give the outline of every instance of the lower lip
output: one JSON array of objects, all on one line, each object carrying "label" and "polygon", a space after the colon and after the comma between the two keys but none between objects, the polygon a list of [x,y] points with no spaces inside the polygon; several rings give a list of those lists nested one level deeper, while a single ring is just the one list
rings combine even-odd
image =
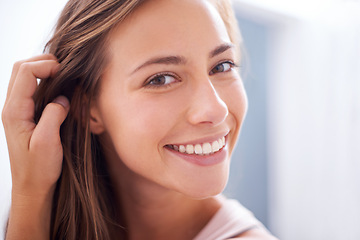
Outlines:
[{"label": "lower lip", "polygon": [[222,162],[226,159],[227,155],[227,151],[226,146],[223,148],[215,153],[207,155],[201,155],[191,154],[181,153],[172,149],[168,148],[165,148],[169,151],[179,157],[191,163],[201,166],[210,166],[215,165]]}]

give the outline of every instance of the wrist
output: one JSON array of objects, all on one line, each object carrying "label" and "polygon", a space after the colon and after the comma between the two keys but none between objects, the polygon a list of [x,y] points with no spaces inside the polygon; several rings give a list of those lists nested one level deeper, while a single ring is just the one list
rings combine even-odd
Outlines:
[{"label": "wrist", "polygon": [[32,187],[29,183],[28,185],[24,184],[16,184],[13,180],[12,191],[11,190],[12,197],[12,201],[29,201],[30,203],[34,201],[41,201],[39,202],[48,201],[52,201],[54,193],[56,186],[56,184],[47,187],[43,186],[39,187]]},{"label": "wrist", "polygon": [[12,191],[12,195],[10,212],[8,225],[7,238],[5,239],[49,239],[50,233],[51,209],[52,209],[53,191],[46,194],[27,194],[23,192]]}]

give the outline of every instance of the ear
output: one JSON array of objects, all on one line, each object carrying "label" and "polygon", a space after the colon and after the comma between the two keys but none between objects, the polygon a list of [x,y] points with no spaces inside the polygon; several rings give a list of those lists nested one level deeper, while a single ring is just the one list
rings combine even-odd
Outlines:
[{"label": "ear", "polygon": [[100,112],[97,105],[94,101],[91,102],[90,111],[90,129],[93,134],[98,135],[104,132],[105,130],[102,120]]}]

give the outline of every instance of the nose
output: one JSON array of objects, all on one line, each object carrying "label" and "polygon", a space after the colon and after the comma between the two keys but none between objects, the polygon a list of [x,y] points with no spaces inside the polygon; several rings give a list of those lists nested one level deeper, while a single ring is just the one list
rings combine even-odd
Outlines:
[{"label": "nose", "polygon": [[192,92],[192,96],[190,102],[190,106],[188,112],[188,120],[191,124],[195,125],[200,124],[205,124],[218,125],[224,121],[228,115],[229,112],[226,103],[221,99],[211,81],[209,80],[198,82],[194,87]]}]

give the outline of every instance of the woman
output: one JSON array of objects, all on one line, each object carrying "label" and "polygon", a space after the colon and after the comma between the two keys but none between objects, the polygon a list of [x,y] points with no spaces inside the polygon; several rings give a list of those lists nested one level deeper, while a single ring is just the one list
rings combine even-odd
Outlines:
[{"label": "woman", "polygon": [[[150,1],[130,0],[70,0],[61,14],[53,37],[47,45],[48,54],[15,63],[2,116],[8,141],[13,184],[11,207],[6,239],[59,239],[224,239],[234,237],[241,239],[274,239],[239,203],[218,196],[226,185],[230,160],[247,108],[246,96],[236,67],[240,60],[237,54],[238,33],[234,16],[228,1],[182,0],[154,0]],[[42,79],[38,87],[36,79]]]}]

